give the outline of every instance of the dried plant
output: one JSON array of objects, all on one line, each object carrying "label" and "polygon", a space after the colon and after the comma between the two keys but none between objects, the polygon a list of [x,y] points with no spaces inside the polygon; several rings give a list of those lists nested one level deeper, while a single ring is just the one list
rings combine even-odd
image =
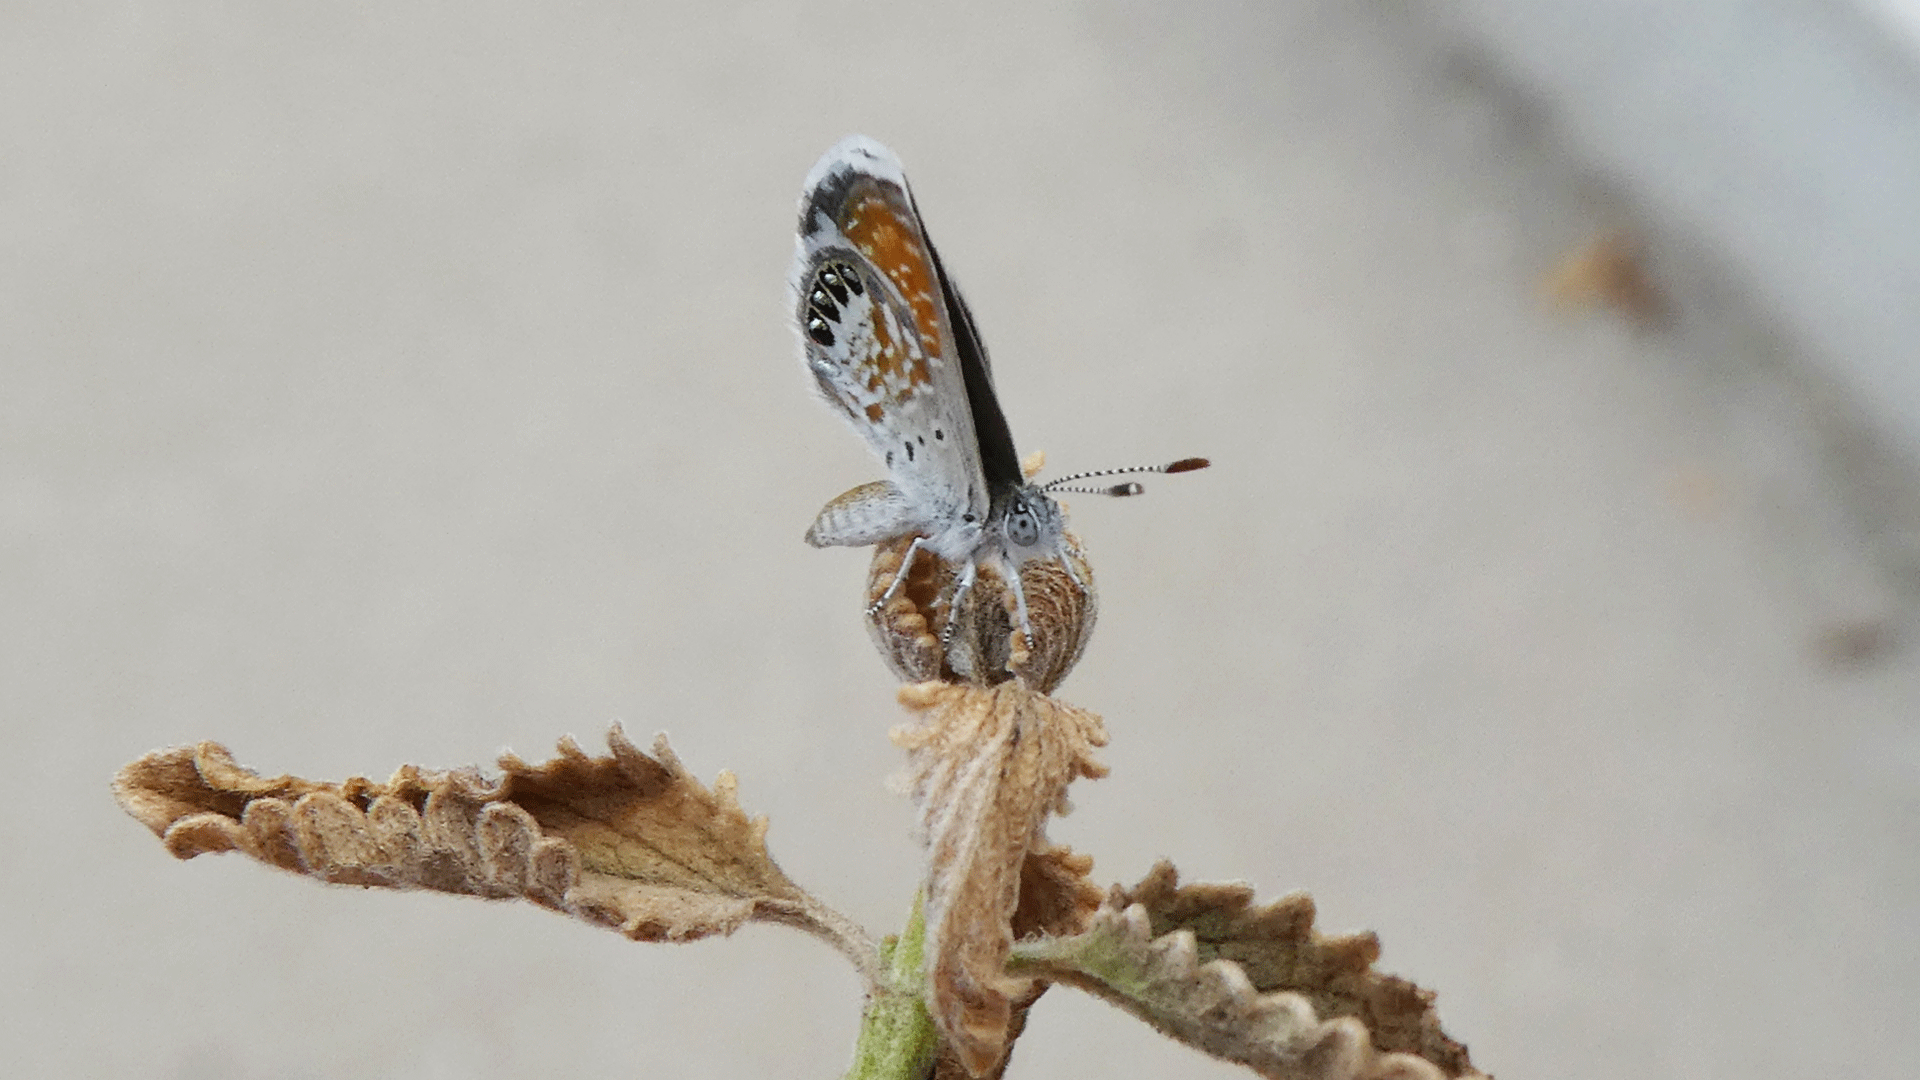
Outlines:
[{"label": "dried plant", "polygon": [[[812,545],[874,546],[864,596],[867,623],[911,720],[895,730],[928,858],[907,928],[881,943],[785,876],[766,848],[767,822],[741,810],[730,773],[703,787],[660,738],[644,753],[614,727],[608,757],[589,757],[568,739],[546,764],[502,757],[499,775],[402,767],[384,784],[359,777],[337,784],[255,774],[215,742],[153,752],[121,769],[113,787],[121,805],[180,859],[229,850],[324,882],[527,900],[644,941],[689,942],[758,921],[794,926],[831,944],[863,974],[868,999],[849,1077],[855,1080],[976,1080],[1002,1076],[1034,1001],[1055,983],[1100,996],[1178,1040],[1266,1076],[1296,1080],[1475,1076],[1464,1047],[1441,1032],[1428,992],[1372,969],[1380,948],[1373,935],[1320,936],[1304,893],[1258,908],[1243,885],[1180,885],[1166,862],[1131,889],[1095,885],[1092,858],[1049,843],[1046,827],[1075,780],[1107,775],[1093,754],[1108,741],[1101,717],[1050,696],[1083,655],[1099,608],[1093,571],[1054,494],[1135,495],[1140,486],[1114,477],[1204,469],[1204,458],[1036,481],[1041,457],[1018,458],[971,315],[929,243],[897,158],[879,144],[855,135],[821,158],[802,197],[792,287],[802,354],[822,392],[886,462],[891,480],[858,486],[828,504],[805,535]],[[1616,257],[1594,272],[1568,288],[1632,293]]]},{"label": "dried plant", "polygon": [[707,788],[685,769],[661,737],[644,753],[614,726],[607,757],[590,757],[568,739],[539,766],[505,755],[494,778],[470,768],[437,772],[404,765],[383,784],[359,777],[335,784],[247,771],[218,743],[155,751],[122,768],[113,785],[118,801],[180,859],[229,850],[324,882],[527,900],[643,941],[688,942],[757,921],[793,926],[832,944],[866,979],[868,1002],[849,1078],[998,1078],[1035,1000],[1053,983],[1092,993],[1143,1019],[1168,1036],[1272,1078],[1457,1077],[1475,1075],[1464,1047],[1440,1030],[1429,992],[1372,969],[1380,948],[1373,935],[1320,936],[1305,893],[1256,908],[1250,888],[1227,884],[1181,885],[1167,862],[1131,888],[1102,888],[1089,879],[1092,859],[1047,842],[1047,817],[1065,810],[1069,784],[1106,774],[1092,753],[1107,741],[1101,717],[1048,696],[1083,650],[1094,615],[1092,575],[1076,540],[1067,546],[1071,569],[1040,564],[1022,573],[1034,640],[1014,630],[1013,602],[1003,582],[983,574],[957,615],[948,609],[954,567],[929,558],[884,605],[874,603],[898,573],[904,542],[880,545],[869,573],[869,621],[884,659],[907,683],[897,693],[911,720],[896,730],[928,857],[908,928],[881,943],[793,882],[767,851],[767,821],[742,811],[728,772]]}]

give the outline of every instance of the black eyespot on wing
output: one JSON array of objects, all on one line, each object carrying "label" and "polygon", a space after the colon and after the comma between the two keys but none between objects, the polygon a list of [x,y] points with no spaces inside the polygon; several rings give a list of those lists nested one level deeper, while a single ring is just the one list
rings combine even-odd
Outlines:
[{"label": "black eyespot on wing", "polygon": [[864,295],[864,287],[859,283],[859,271],[844,261],[824,262],[815,272],[808,286],[803,320],[808,337],[821,346],[832,346],[836,339],[832,328],[841,320],[841,309],[853,295]]},{"label": "black eyespot on wing", "polygon": [[844,270],[839,264],[828,264],[822,268],[817,278],[818,286],[823,287],[837,304],[845,304],[849,296]]},{"label": "black eyespot on wing", "polygon": [[944,441],[944,432],[942,429],[936,428],[934,434],[935,439],[938,441]]},{"label": "black eyespot on wing", "polygon": [[913,461],[915,457],[914,443],[909,440],[904,445],[909,462]]}]

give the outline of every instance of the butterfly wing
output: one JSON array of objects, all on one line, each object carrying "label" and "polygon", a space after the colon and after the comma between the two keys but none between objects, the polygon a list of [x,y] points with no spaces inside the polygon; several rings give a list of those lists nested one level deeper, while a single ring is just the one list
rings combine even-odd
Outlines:
[{"label": "butterfly wing", "polygon": [[886,465],[907,525],[935,539],[985,520],[991,502],[968,392],[948,300],[952,293],[920,221],[898,160],[877,142],[854,135],[832,148],[811,171],[801,203],[792,288],[804,359],[826,397],[843,412]]},{"label": "butterfly wing", "polygon": [[935,251],[935,266],[940,270],[947,310],[966,387],[984,474],[990,493],[1024,486],[1026,481],[1007,421],[998,403],[992,380],[990,359],[976,328],[969,308],[955,283],[945,272]]}]

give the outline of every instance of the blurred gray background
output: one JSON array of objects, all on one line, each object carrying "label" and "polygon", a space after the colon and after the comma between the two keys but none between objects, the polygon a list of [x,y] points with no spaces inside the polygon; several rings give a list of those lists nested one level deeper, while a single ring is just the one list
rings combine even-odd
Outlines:
[{"label": "blurred gray background", "polygon": [[[1500,1077],[1901,1077],[1920,975],[1920,664],[1916,657],[1916,233],[1913,41],[1883,10],[1815,3],[1464,3],[1444,20],[1407,3],[1182,5],[9,4],[0,46],[0,655],[14,791],[0,825],[0,1061],[17,1077],[832,1077],[845,1069],[859,1011],[857,980],[826,947],[773,927],[686,947],[642,946],[529,907],[323,887],[228,856],[179,865],[108,797],[112,771],[150,748],[215,738],[256,769],[331,778],[543,754],[566,732],[595,750],[615,718],[641,741],[661,729],[699,774],[731,768],[791,876],[879,931],[900,924],[919,863],[885,731],[901,717],[858,617],[864,553],[809,550],[798,538],[822,502],[880,469],[813,393],[795,357],[784,290],[799,183],[824,148],[856,129],[891,144],[983,326],[1015,434],[1058,472],[1206,454],[1217,466],[1125,502],[1074,500],[1099,575],[1104,620],[1063,697],[1107,717],[1111,777],[1080,785],[1054,836],[1096,856],[1101,879],[1130,881],[1168,855],[1189,875],[1314,893],[1326,929],[1379,931],[1385,968],[1436,990],[1445,1025]],[[1036,1010],[1012,1077],[1238,1077],[1097,1002],[1056,990]],[[1613,229],[1640,242],[1664,317],[1544,298],[1571,253]]]}]

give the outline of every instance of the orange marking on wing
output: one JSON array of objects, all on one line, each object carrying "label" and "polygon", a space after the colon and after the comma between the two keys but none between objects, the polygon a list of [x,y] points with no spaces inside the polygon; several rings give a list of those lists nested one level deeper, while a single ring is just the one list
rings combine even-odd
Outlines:
[{"label": "orange marking on wing", "polygon": [[867,417],[870,422],[877,424],[883,419],[884,412],[881,406],[877,403],[867,404],[864,411]]},{"label": "orange marking on wing", "polygon": [[[862,360],[868,371],[865,387],[870,391],[878,391],[885,383],[898,383],[904,359],[909,366],[913,361],[894,339],[885,316],[876,310],[870,330],[873,342],[871,353]],[[914,380],[909,373],[906,386],[902,390],[902,397],[911,396]]]},{"label": "orange marking on wing", "polygon": [[872,340],[872,354],[862,359],[869,370],[865,388],[871,391],[879,390],[884,381],[892,380],[897,373],[901,348],[893,338],[889,324],[883,312],[876,308],[873,312],[873,319],[870,329]]},{"label": "orange marking on wing", "polygon": [[[940,355],[940,326],[939,291],[930,254],[906,208],[889,199],[886,192],[869,192],[857,197],[848,208],[842,228],[847,238],[884,274],[907,301],[927,354]],[[931,369],[896,350],[885,350],[875,361],[885,375],[904,374],[910,386],[931,383]]]}]

